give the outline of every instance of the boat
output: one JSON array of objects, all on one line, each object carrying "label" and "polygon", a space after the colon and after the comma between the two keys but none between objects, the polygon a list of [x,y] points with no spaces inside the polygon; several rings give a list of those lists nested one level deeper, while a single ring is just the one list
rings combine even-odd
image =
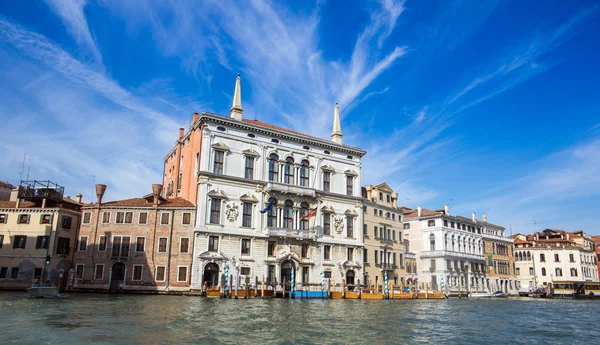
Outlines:
[{"label": "boat", "polygon": [[29,296],[35,298],[52,298],[59,297],[58,288],[51,283],[47,282],[48,283],[36,283],[32,285],[32,287],[27,289]]},{"label": "boat", "polygon": [[508,298],[508,294],[505,293],[501,291],[498,291],[494,293],[472,293],[470,294],[470,298],[480,299],[481,298]]}]

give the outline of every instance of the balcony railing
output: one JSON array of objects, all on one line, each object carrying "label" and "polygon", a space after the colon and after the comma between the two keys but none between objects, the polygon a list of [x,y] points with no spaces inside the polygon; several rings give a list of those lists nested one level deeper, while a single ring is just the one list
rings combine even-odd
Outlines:
[{"label": "balcony railing", "polygon": [[466,253],[450,251],[446,250],[438,250],[434,251],[425,251],[421,253],[421,258],[447,257],[476,260],[479,261],[485,261],[485,257],[482,255],[470,253]]},{"label": "balcony railing", "polygon": [[317,234],[315,230],[301,230],[297,229],[279,228],[267,228],[265,232],[268,236],[283,237],[287,238],[310,239],[315,239]]},{"label": "balcony railing", "polygon": [[304,196],[315,197],[316,193],[315,189],[301,186],[269,182],[266,187],[266,192],[278,192],[288,194],[294,194]]},{"label": "balcony railing", "polygon": [[380,266],[382,270],[386,271],[386,270],[388,271],[397,269],[397,265],[396,265],[392,263],[381,263]]}]

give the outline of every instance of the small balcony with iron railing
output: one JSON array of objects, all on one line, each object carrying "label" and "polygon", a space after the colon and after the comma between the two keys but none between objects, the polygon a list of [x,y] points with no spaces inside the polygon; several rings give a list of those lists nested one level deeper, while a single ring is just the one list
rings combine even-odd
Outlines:
[{"label": "small balcony with iron railing", "polygon": [[382,263],[379,265],[382,271],[392,271],[397,269],[398,267],[397,265],[392,263],[389,263],[385,262],[387,263]]},{"label": "small balcony with iron railing", "polygon": [[316,230],[306,230],[286,228],[279,228],[267,227],[264,233],[269,236],[276,237],[286,238],[305,239],[315,239],[317,234]]},{"label": "small balcony with iron railing", "polygon": [[316,190],[313,188],[296,185],[286,184],[274,182],[268,182],[265,188],[265,191],[270,194],[274,192],[285,194],[294,194],[300,196],[305,196],[313,198],[316,197]]}]

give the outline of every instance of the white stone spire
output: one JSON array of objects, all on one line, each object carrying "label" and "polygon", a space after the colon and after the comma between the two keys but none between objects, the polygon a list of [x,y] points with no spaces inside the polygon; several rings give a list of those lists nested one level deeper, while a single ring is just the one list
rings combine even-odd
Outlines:
[{"label": "white stone spire", "polygon": [[338,144],[342,144],[342,137],[343,135],[341,129],[340,121],[339,108],[338,103],[336,103],[334,113],[333,132],[332,130],[331,140],[336,143]]},{"label": "white stone spire", "polygon": [[239,72],[236,81],[232,107],[230,110],[230,117],[236,120],[242,121],[242,115],[243,111],[241,101],[241,80]]}]

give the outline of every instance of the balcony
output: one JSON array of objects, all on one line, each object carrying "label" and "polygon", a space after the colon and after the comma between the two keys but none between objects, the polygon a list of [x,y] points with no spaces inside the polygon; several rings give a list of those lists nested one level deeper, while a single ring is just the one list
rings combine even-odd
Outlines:
[{"label": "balcony", "polygon": [[286,238],[305,239],[315,239],[317,234],[316,230],[301,230],[297,229],[279,228],[267,228],[264,233],[269,236]]},{"label": "balcony", "polygon": [[268,182],[265,188],[266,193],[276,192],[284,194],[293,194],[301,196],[316,197],[316,191],[312,188],[294,185],[284,184],[272,182]]},{"label": "balcony", "polygon": [[392,271],[396,269],[397,269],[397,265],[390,263],[381,263],[380,266],[382,271]]},{"label": "balcony", "polygon": [[434,251],[425,251],[421,253],[421,258],[432,258],[441,257],[448,258],[465,259],[474,260],[482,262],[485,262],[485,256],[481,255],[469,253],[465,253],[443,250],[438,250]]}]

